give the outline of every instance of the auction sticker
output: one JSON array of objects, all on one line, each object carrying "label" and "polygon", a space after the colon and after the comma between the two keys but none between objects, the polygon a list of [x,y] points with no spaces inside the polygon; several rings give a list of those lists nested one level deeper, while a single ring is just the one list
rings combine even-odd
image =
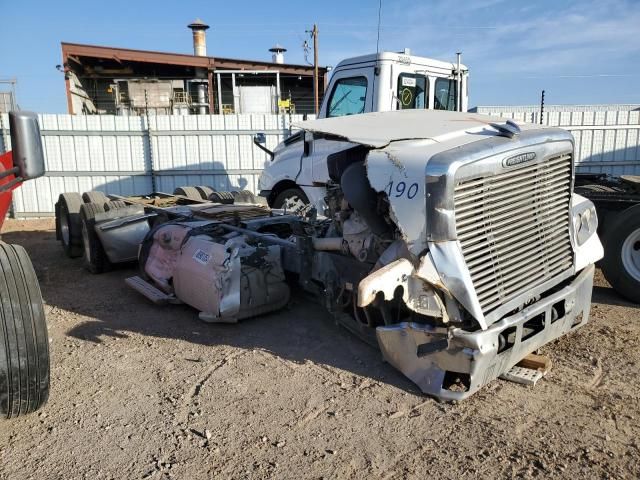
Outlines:
[{"label": "auction sticker", "polygon": [[417,82],[416,83],[416,78],[408,77],[403,77],[402,80],[402,86],[409,87],[415,87]]},{"label": "auction sticker", "polygon": [[204,265],[206,265],[210,259],[211,258],[210,254],[207,253],[200,249],[198,249],[194,254],[192,258],[198,262]]}]

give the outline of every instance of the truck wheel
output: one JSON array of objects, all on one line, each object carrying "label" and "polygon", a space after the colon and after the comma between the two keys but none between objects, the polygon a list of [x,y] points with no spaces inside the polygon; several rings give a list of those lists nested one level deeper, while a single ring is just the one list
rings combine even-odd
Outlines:
[{"label": "truck wheel", "polygon": [[604,256],[602,267],[605,277],[616,291],[633,302],[640,303],[640,205],[636,205],[621,212],[615,217],[605,232],[604,239]]},{"label": "truck wheel", "polygon": [[65,253],[68,257],[73,258],[78,257],[82,255],[82,238],[80,216],[80,209],[83,203],[81,197],[78,193],[72,192],[61,194],[56,205],[56,232],[62,244]]},{"label": "truck wheel", "polygon": [[85,203],[92,203],[103,204],[109,201],[108,197],[102,192],[98,191],[90,191],[82,194],[82,198]]},{"label": "truck wheel", "polygon": [[212,202],[216,203],[227,204],[233,204],[235,200],[234,196],[231,192],[221,191],[216,191],[211,194],[208,199]]},{"label": "truck wheel", "polygon": [[189,186],[184,186],[180,187],[177,187],[172,194],[186,197],[190,199],[198,200],[202,200],[201,194],[195,187]]},{"label": "truck wheel", "polygon": [[98,274],[110,270],[111,265],[108,259],[98,236],[95,230],[95,216],[99,213],[104,213],[104,208],[102,204],[92,203],[86,203],[81,206],[80,214],[82,229],[84,266],[90,273]]},{"label": "truck wheel", "polygon": [[0,242],[0,295],[2,314],[0,318],[0,417],[11,418],[33,412],[45,404],[48,398],[50,374],[48,336],[42,299],[37,279],[31,262],[23,247]]},{"label": "truck wheel", "polygon": [[208,200],[209,196],[216,190],[211,187],[207,186],[196,186],[195,189],[199,192],[201,199],[206,200]]},{"label": "truck wheel", "polygon": [[286,209],[287,211],[294,212],[298,211],[309,204],[309,200],[305,193],[301,189],[295,188],[289,188],[280,193],[275,199],[271,208],[278,209]]}]

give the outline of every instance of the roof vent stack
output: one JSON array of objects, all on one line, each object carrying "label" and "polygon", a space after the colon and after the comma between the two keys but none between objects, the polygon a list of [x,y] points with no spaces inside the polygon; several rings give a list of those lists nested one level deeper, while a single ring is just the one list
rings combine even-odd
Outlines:
[{"label": "roof vent stack", "polygon": [[209,25],[205,24],[201,19],[197,18],[197,19],[187,26],[192,30],[193,34],[193,40],[194,56],[207,56],[206,41],[206,30],[210,28]]},{"label": "roof vent stack", "polygon": [[288,50],[282,46],[278,44],[276,44],[276,45],[268,50],[273,53],[272,54],[272,59],[273,63],[279,64],[283,64],[284,62],[284,53]]}]

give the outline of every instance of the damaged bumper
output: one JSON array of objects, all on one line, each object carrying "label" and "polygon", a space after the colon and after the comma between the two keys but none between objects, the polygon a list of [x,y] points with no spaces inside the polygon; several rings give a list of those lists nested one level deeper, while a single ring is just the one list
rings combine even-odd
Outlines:
[{"label": "damaged bumper", "polygon": [[[376,335],[385,360],[398,369],[416,384],[424,393],[449,401],[465,399],[483,386],[507,371],[524,357],[547,343],[588,322],[594,271],[594,266],[590,265],[583,270],[565,287],[520,311],[493,324],[487,330],[467,331],[457,328],[434,327],[427,325],[407,322],[385,327],[378,327]],[[461,379],[458,384],[453,379]]]}]

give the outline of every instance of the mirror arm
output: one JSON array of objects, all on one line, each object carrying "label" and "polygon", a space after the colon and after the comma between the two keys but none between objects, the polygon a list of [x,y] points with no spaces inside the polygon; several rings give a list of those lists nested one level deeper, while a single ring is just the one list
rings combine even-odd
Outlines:
[{"label": "mirror arm", "polygon": [[254,138],[253,142],[256,146],[269,155],[272,160],[273,160],[274,156],[274,153],[270,150],[265,147],[256,140],[256,138]]},{"label": "mirror arm", "polygon": [[1,185],[0,186],[0,193],[3,193],[10,190],[16,185],[24,181],[22,177],[16,177],[10,181],[5,184]]},{"label": "mirror arm", "polygon": [[20,169],[16,166],[12,168],[1,172],[0,173],[0,179],[1,179],[10,175],[15,175],[19,174]]}]

